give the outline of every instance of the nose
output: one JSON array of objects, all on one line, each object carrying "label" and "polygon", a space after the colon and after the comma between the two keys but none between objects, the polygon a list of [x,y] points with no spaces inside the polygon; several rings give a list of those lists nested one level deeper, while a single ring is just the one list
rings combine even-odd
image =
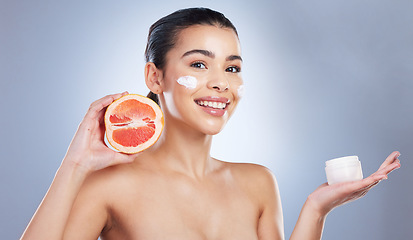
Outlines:
[{"label": "nose", "polygon": [[208,88],[213,89],[219,92],[223,92],[228,90],[229,88],[229,82],[224,74],[216,73],[218,74],[214,74],[208,82]]}]

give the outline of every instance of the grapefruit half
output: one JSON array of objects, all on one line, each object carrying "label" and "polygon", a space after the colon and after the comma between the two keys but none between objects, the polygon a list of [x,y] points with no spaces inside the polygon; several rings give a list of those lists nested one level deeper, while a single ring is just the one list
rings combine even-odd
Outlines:
[{"label": "grapefruit half", "polygon": [[121,97],[109,105],[105,113],[105,117],[104,119],[106,131],[106,137],[109,144],[118,151],[131,154],[140,152],[152,146],[159,138],[163,129],[164,123],[163,113],[158,105],[152,100],[146,97],[136,94],[129,94]]}]

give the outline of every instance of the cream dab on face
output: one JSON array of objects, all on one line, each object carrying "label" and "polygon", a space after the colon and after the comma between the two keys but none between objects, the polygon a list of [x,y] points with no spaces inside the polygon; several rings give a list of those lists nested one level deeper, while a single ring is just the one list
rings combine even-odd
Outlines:
[{"label": "cream dab on face", "polygon": [[191,76],[183,76],[178,79],[177,78],[177,83],[183,86],[188,89],[195,89],[197,87],[198,81],[195,77]]},{"label": "cream dab on face", "polygon": [[240,85],[237,90],[237,91],[239,98],[242,98],[244,94],[245,90],[245,89],[244,85]]}]

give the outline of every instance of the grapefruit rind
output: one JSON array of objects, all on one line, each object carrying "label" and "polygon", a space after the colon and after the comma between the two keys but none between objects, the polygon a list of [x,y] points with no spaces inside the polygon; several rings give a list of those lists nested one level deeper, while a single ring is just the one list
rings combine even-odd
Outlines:
[{"label": "grapefruit rind", "polygon": [[[108,143],[116,150],[124,153],[133,154],[141,152],[152,146],[159,138],[162,132],[164,124],[164,118],[163,113],[158,104],[151,99],[147,97],[137,94],[127,94],[117,99],[108,106],[105,113],[104,119],[106,131],[106,138]],[[155,126],[155,131],[151,138],[147,141],[137,146],[130,147],[122,145],[113,140],[113,135],[114,131],[118,129],[110,120],[116,107],[120,105],[123,102],[130,99],[134,99],[140,102],[148,105],[154,110],[155,114],[155,119],[151,119],[151,121]]]}]

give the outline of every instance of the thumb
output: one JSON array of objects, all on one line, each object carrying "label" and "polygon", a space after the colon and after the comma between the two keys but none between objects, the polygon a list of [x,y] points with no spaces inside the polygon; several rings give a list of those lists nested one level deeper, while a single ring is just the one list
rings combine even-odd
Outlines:
[{"label": "thumb", "polygon": [[140,153],[135,154],[131,154],[119,153],[120,154],[116,154],[113,160],[113,164],[115,165],[118,164],[122,164],[131,163],[136,159],[139,154]]}]

